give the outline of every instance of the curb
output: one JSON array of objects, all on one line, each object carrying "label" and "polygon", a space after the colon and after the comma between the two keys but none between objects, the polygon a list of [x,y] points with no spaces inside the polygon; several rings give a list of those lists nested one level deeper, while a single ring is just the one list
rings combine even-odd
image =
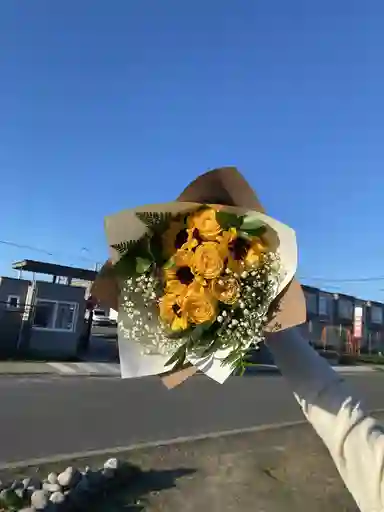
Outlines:
[{"label": "curb", "polygon": [[[209,433],[195,436],[184,436],[170,439],[144,443],[140,443],[126,446],[122,446],[81,452],[76,452],[68,454],[60,454],[48,457],[31,459],[26,460],[0,464],[0,471],[23,468],[48,464],[75,459],[81,459],[98,456],[111,455],[116,455],[122,452],[126,452],[147,449],[176,444],[185,444],[208,439],[216,439],[220,437],[228,437],[236,435],[270,431],[305,425],[311,425],[306,419],[295,421],[261,425],[239,429],[235,429]],[[384,408],[369,410],[369,414],[377,414],[384,413]]]},{"label": "curb", "polygon": [[104,377],[120,377],[120,363],[92,362],[44,362],[36,364],[35,368],[27,361],[24,369],[22,363],[18,363],[14,365],[9,364],[9,368],[3,367],[3,371],[0,370],[0,376],[29,376],[48,375],[60,377],[79,377],[83,376]]},{"label": "curb", "polygon": [[[331,365],[332,369],[337,373],[350,374],[360,374],[380,372],[384,372],[384,368],[375,366],[353,366],[335,365]],[[268,373],[275,374],[281,374],[281,373],[278,367],[274,365],[258,365],[253,367],[249,367],[246,371],[245,376],[251,376],[255,375]]]},{"label": "curb", "polygon": [[38,466],[44,464],[49,464],[67,460],[88,458],[89,457],[102,456],[107,454],[116,455],[119,453],[133,451],[143,449],[155,448],[161,446],[167,446],[175,444],[183,444],[208,439],[213,439],[221,437],[227,437],[238,434],[247,433],[260,432],[298,426],[308,424],[307,420],[300,420],[296,421],[262,425],[240,429],[229,430],[193,436],[185,436],[164,440],[109,448],[104,449],[70,453],[71,454],[59,454],[55,456],[31,459],[11,463],[0,464],[0,471],[22,468],[32,466]]},{"label": "curb", "polygon": [[[25,365],[27,368],[23,369],[23,363],[17,363],[17,368],[4,368],[4,372],[0,370],[0,376],[36,376],[40,375],[45,376],[49,375],[57,377],[116,377],[120,377],[120,363],[95,362],[84,361],[82,362],[48,362],[40,363],[40,368],[32,369],[28,361]],[[384,372],[384,367],[374,366],[331,366],[338,373],[353,375]],[[279,368],[274,365],[265,365],[261,364],[256,366],[248,368],[244,376],[249,377],[261,375],[281,375]],[[195,376],[206,376],[203,372],[197,371]]]}]

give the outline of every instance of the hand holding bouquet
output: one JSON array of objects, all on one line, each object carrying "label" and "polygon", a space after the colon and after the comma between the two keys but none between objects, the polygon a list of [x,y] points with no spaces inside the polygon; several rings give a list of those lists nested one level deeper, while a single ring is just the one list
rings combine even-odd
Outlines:
[{"label": "hand holding bouquet", "polygon": [[[251,344],[256,345],[263,341],[264,331],[273,313],[279,310],[271,307],[272,301],[283,291],[293,278],[297,262],[295,234],[290,228],[246,205],[232,206],[202,202],[177,202],[169,203],[128,210],[106,219],[106,226],[114,264],[109,271],[119,283],[119,316],[118,321],[120,358],[123,377],[129,377],[179,371],[188,362],[219,382],[223,382],[235,368],[244,371],[246,365],[245,356]],[[273,327],[281,328],[277,319]]]}]

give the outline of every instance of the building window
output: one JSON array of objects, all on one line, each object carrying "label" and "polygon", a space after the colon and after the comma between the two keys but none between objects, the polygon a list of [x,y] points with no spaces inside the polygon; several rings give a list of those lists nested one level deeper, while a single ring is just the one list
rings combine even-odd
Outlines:
[{"label": "building window", "polygon": [[383,322],[383,309],[377,306],[372,306],[371,309],[371,322],[377,324],[382,324]]},{"label": "building window", "polygon": [[75,316],[76,308],[76,304],[66,303],[61,302],[57,304],[56,316],[55,321],[55,329],[62,330],[74,330]]},{"label": "building window", "polygon": [[20,304],[20,297],[18,296],[13,295],[9,295],[7,300],[7,304],[8,308],[19,308]]},{"label": "building window", "polygon": [[319,298],[319,315],[324,316],[331,316],[332,308],[332,304],[333,298],[328,295],[320,295]]},{"label": "building window", "polygon": [[317,314],[317,299],[316,294],[309,292],[305,292],[306,305],[308,313]]},{"label": "building window", "polygon": [[75,330],[77,317],[77,303],[56,301],[38,299],[36,303],[33,324],[34,329],[43,330],[61,331],[72,332]]},{"label": "building window", "polygon": [[347,299],[339,298],[338,303],[338,316],[343,319],[348,320],[352,320],[353,318],[353,306],[352,301],[351,301]]}]

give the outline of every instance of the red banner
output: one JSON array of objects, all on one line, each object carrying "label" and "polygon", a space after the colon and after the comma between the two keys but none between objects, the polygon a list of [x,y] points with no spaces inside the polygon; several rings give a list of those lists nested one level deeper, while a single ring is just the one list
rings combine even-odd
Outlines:
[{"label": "red banner", "polygon": [[354,310],[354,327],[353,332],[354,338],[362,338],[363,330],[363,307],[361,306],[356,306]]}]

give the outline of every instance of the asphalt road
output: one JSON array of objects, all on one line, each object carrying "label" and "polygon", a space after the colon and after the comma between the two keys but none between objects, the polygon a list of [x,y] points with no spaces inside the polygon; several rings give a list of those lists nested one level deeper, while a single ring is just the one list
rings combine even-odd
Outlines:
[{"label": "asphalt road", "polygon": [[[223,385],[219,385],[204,376],[195,376],[178,388],[168,392],[156,377],[128,380],[97,378],[71,378],[41,379],[9,377],[0,378],[0,462],[5,462],[72,452],[123,446],[135,443],[170,439],[175,437],[194,435],[280,422],[302,419],[302,414],[282,378],[277,376],[232,377]],[[370,408],[384,408],[384,375],[356,375],[347,379]]]}]

